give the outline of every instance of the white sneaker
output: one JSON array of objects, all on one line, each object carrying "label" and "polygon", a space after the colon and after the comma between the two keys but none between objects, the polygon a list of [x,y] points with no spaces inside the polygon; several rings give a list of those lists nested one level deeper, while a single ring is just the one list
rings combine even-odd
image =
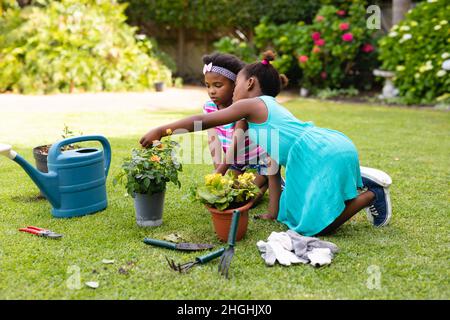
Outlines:
[{"label": "white sneaker", "polygon": [[[367,215],[368,220],[375,226],[380,227],[388,224],[391,218],[392,214],[392,209],[389,192],[389,187],[392,183],[391,177],[386,173],[380,170],[361,166],[360,169],[363,180],[367,179],[371,180],[371,187],[374,182],[382,187],[384,192],[384,196],[386,203],[385,210],[381,210],[381,217],[377,212],[377,211],[373,205],[365,208],[364,209]],[[369,187],[365,185],[364,187]]]},{"label": "white sneaker", "polygon": [[369,179],[384,187],[389,187],[392,183],[392,178],[386,173],[380,170],[373,168],[366,167],[360,166],[360,168],[361,176]]}]

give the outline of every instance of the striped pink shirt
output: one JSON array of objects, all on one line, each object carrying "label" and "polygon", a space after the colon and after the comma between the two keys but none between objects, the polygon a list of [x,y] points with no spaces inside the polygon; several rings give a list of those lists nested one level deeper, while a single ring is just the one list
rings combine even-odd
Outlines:
[{"label": "striped pink shirt", "polygon": [[[259,146],[250,141],[250,140],[246,134],[245,141],[245,152],[242,151],[238,152],[237,164],[242,165],[250,163],[251,164],[259,164],[258,160],[265,159],[267,156],[266,152]],[[228,124],[215,127],[216,132],[223,149],[224,153],[226,153],[230,146],[232,142],[232,138],[235,128],[235,123]],[[203,105],[203,110],[204,114],[214,112],[219,110],[217,106],[213,101],[208,101]]]}]

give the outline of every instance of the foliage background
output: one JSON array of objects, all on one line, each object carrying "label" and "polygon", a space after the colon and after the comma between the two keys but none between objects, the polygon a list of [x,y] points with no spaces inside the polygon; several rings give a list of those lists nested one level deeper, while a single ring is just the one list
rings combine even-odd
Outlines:
[{"label": "foliage background", "polygon": [[[230,37],[225,37],[214,44],[218,51],[231,53],[241,57],[244,61],[251,62],[257,60],[258,53],[270,48],[274,50],[279,55],[273,64],[279,71],[286,74],[291,81],[311,90],[328,88],[335,89],[354,87],[365,90],[371,89],[374,82],[372,71],[378,64],[375,42],[376,31],[366,28],[366,1],[357,0],[352,2],[334,1],[323,1],[327,3],[331,3],[335,5],[325,5],[316,13],[312,22],[301,21],[278,24],[271,21],[267,18],[263,18],[255,28],[255,35],[253,44]],[[352,41],[343,41],[342,36],[347,33],[352,35]],[[319,39],[314,39],[314,33],[320,34],[320,42],[315,42]],[[302,62],[298,59],[302,56],[309,61]],[[367,53],[364,48],[370,48]]]},{"label": "foliage background", "polygon": [[448,20],[450,16],[450,2],[445,0],[439,0],[432,2],[424,2],[420,4],[405,17],[398,25],[394,26],[389,34],[380,40],[380,59],[383,64],[383,68],[396,72],[394,83],[399,90],[401,95],[406,103],[432,103],[436,101],[450,101],[450,71],[443,68],[443,64],[446,59],[450,65],[450,25]]},{"label": "foliage background", "polygon": [[90,1],[61,0],[63,1],[37,1],[32,5],[22,8],[11,2],[3,3],[0,21],[0,92],[9,91],[20,93],[45,93],[87,91],[100,91],[147,90],[152,88],[155,81],[162,81],[169,85],[171,81],[171,71],[162,64],[151,40],[143,35],[136,35],[136,28],[130,26],[125,23],[126,17],[124,13],[126,5],[106,0]]}]

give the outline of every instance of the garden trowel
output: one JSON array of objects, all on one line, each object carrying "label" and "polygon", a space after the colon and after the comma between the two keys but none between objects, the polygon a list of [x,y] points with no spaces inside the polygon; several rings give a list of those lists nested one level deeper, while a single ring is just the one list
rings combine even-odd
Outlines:
[{"label": "garden trowel", "polygon": [[144,238],[144,243],[151,245],[175,250],[188,251],[197,251],[210,249],[214,247],[212,244],[207,244],[185,243],[174,243],[166,241],[156,239],[148,238]]}]

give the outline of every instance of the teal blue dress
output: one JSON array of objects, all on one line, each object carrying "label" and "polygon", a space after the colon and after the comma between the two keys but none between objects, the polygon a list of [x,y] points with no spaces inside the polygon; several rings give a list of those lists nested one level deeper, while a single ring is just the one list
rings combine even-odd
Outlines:
[{"label": "teal blue dress", "polygon": [[358,197],[357,189],[363,187],[357,150],[351,140],[346,136],[338,131],[317,127],[313,123],[300,121],[276,101],[274,97],[261,95],[260,99],[265,103],[268,113],[268,119],[263,123],[259,124],[248,122],[250,139],[267,151],[271,158],[285,168],[285,188],[280,197],[279,210],[277,219],[299,234],[310,236],[317,234],[333,222],[345,210],[345,201]]}]

